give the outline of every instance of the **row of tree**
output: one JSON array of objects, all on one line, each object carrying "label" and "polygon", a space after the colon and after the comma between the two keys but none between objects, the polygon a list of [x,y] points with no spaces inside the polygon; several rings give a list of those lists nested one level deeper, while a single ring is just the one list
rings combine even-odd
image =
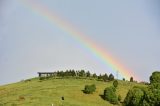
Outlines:
[{"label": "row of tree", "polygon": [[87,78],[87,77],[90,78],[95,78],[99,80],[106,81],[113,81],[115,79],[113,74],[109,74],[109,77],[106,73],[104,74],[97,75],[96,73],[93,74],[88,71],[82,70],[67,70],[65,71],[58,71],[54,72],[54,75],[52,76],[45,76],[40,78],[40,80],[47,79],[51,77],[63,77],[61,78],[66,77],[74,77]]},{"label": "row of tree", "polygon": [[[88,78],[86,77],[92,78],[96,78],[98,80],[107,82],[105,81],[113,81],[115,78],[113,74],[112,73],[108,75],[109,74],[104,73],[106,74],[102,74],[98,75],[95,73],[93,74],[88,71],[82,70],[67,70],[65,71],[56,71],[54,75],[55,78],[55,76],[58,77],[79,77]],[[46,79],[49,77],[53,77],[51,76],[47,76],[47,78],[45,77],[39,79],[41,80]],[[131,76],[130,81],[133,82],[133,77],[132,78]],[[124,77],[123,80],[125,81]]]}]

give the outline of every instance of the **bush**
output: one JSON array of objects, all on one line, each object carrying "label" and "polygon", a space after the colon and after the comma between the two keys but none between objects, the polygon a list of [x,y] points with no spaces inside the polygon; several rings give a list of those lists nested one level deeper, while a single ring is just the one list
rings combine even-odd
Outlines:
[{"label": "bush", "polygon": [[116,91],[115,87],[111,87],[113,86],[105,88],[104,93],[104,100],[106,100],[113,104],[118,104],[118,100],[117,96],[115,92]]},{"label": "bush", "polygon": [[85,87],[83,91],[84,93],[89,94],[93,94],[91,93],[95,92],[96,88],[95,84],[91,84],[93,85],[85,85]]},{"label": "bush", "polygon": [[45,80],[47,78],[43,77],[39,77],[39,80]]},{"label": "bush", "polygon": [[113,83],[113,85],[116,89],[118,86],[118,81],[116,79]]}]

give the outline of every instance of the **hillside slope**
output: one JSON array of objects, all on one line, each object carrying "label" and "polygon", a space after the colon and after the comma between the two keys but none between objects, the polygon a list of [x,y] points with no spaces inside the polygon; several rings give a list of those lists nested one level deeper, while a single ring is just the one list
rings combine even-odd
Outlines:
[{"label": "hillside slope", "polygon": [[[52,106],[53,103],[54,105],[55,106],[102,106],[113,106],[110,103],[102,99],[101,96],[102,95],[105,88],[112,85],[112,82],[106,82],[98,81],[94,79],[76,79],[72,78],[64,79],[54,79],[54,78],[42,81],[36,78],[26,81],[22,81],[17,83],[1,86],[0,87],[0,106]],[[122,100],[124,99],[129,89],[136,85],[141,86],[145,86],[145,85],[134,83],[123,81],[119,81],[119,85],[117,89],[116,93],[121,95],[122,96]],[[97,89],[95,90],[97,91],[92,94],[85,94],[81,91],[85,88],[83,87],[87,84],[95,84]],[[64,100],[61,99],[62,95],[64,98]]]}]

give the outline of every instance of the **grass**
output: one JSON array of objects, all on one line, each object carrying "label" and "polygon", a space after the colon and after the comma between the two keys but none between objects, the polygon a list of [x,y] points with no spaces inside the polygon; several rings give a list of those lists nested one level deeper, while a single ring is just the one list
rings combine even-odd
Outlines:
[{"label": "grass", "polygon": [[[42,81],[36,78],[35,78],[28,81],[22,81],[17,83],[1,86],[0,87],[0,106],[52,106],[53,103],[54,105],[55,106],[113,106],[113,105],[106,101],[102,99],[100,95],[103,95],[103,92],[106,87],[111,86],[113,82],[105,82],[99,81],[92,79],[76,79],[72,78],[64,79],[54,79],[54,78]],[[133,87],[134,86],[145,86],[145,85],[123,81],[118,81],[119,83],[116,93],[121,95],[122,97],[122,101],[123,101],[129,89]],[[84,94],[82,90],[83,90],[86,84],[95,84],[97,89],[95,90],[97,91],[92,94]],[[64,100],[61,99],[62,95],[64,98]]]}]

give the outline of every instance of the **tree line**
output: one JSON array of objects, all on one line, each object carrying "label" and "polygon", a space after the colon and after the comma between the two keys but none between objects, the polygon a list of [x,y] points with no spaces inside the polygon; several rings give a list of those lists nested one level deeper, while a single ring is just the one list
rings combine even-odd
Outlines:
[{"label": "tree line", "polygon": [[95,73],[91,74],[93,73],[90,73],[90,71],[80,70],[68,70],[64,71],[58,71],[54,72],[54,75],[50,76],[46,76],[40,77],[40,80],[42,80],[54,77],[64,78],[69,77],[84,78],[95,78],[100,81],[113,81],[115,78],[113,74],[112,73],[108,75],[107,73],[98,75]]},{"label": "tree line", "polygon": [[[70,70],[62,71],[64,70],[60,71],[58,71],[54,72],[54,75],[52,76],[48,76],[40,77],[40,80],[49,79],[47,78],[55,77],[64,78],[69,77],[84,78],[94,78],[100,81],[105,81],[105,82],[109,81],[113,81],[115,78],[113,74],[111,73],[108,75],[107,73],[103,74],[100,74],[98,75],[95,73],[92,74],[90,71],[80,70],[75,70],[74,69]],[[134,81],[133,77],[130,77],[130,82],[137,82],[135,81]],[[124,81],[125,81],[125,78],[121,79]]]}]

